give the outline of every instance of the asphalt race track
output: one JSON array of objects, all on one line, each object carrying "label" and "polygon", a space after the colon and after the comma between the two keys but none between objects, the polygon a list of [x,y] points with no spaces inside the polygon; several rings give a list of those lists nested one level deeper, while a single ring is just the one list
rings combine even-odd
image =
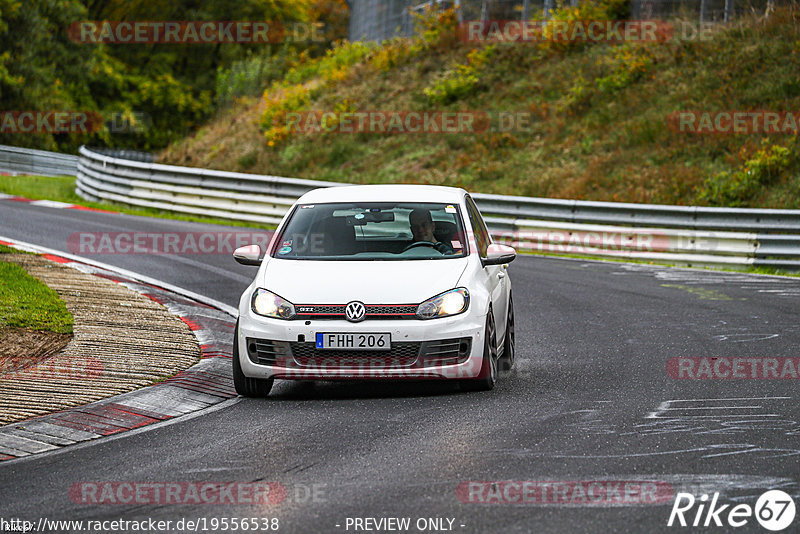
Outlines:
[{"label": "asphalt race track", "polygon": [[[701,530],[667,525],[676,492],[718,495],[720,504],[753,504],[768,489],[781,489],[800,501],[800,407],[797,379],[751,379],[677,380],[666,371],[671,358],[799,358],[800,279],[525,256],[511,264],[517,322],[517,368],[490,393],[467,393],[448,383],[277,382],[269,399],[243,399],[192,418],[47,455],[0,463],[0,517],[30,519],[116,519],[279,518],[279,532],[387,532],[356,527],[355,518],[410,518],[410,532],[418,532],[417,521],[443,517],[442,523],[426,523],[424,531],[487,532],[684,532]],[[221,227],[123,215],[56,209],[0,200],[0,235],[67,252],[67,237],[76,232],[155,232],[222,231]],[[277,504],[82,504],[69,498],[72,485],[88,481],[143,482],[277,482],[286,488],[286,498]],[[234,306],[255,271],[235,263],[229,255],[170,255],[102,254],[88,257],[168,282]],[[655,501],[633,493],[625,503],[612,494],[605,501],[589,503],[574,494],[576,488],[642,487],[659,488]],[[520,502],[518,487],[507,481],[534,482],[548,502]],[[735,532],[767,532],[753,518]],[[730,532],[728,524],[703,531]],[[799,518],[785,532],[798,531]],[[685,517],[694,521],[696,506]]]}]

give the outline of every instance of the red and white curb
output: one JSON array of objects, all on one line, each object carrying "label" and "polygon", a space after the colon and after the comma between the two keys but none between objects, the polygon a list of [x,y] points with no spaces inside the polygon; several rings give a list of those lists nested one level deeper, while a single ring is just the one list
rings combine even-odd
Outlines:
[{"label": "red and white curb", "polygon": [[103,213],[109,213],[116,214],[118,212],[72,204],[57,201],[47,200],[34,200],[23,197],[1,193],[0,194],[0,200],[13,201],[26,203],[31,205],[59,209],[70,209],[84,211],[89,211]]},{"label": "red and white curb", "polygon": [[124,285],[162,304],[186,323],[198,339],[202,353],[201,362],[160,383],[96,402],[0,427],[0,461],[14,459],[54,450],[71,445],[121,433],[202,410],[237,396],[234,389],[230,363],[236,312],[234,308],[167,284],[117,268],[0,236],[0,244],[40,253],[47,258]]}]

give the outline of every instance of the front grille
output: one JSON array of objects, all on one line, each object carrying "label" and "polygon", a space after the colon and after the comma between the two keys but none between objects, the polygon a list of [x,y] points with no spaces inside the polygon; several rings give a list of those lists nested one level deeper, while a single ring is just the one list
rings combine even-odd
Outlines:
[{"label": "front grille", "polygon": [[248,356],[253,363],[276,367],[293,368],[297,367],[324,369],[355,369],[368,370],[410,368],[423,368],[461,364],[468,360],[471,350],[471,338],[466,337],[424,342],[393,342],[390,350],[380,351],[326,350],[317,349],[315,342],[290,342],[251,338],[246,338]]},{"label": "front grille", "polygon": [[465,362],[469,357],[471,350],[471,338],[466,337],[464,338],[458,338],[432,341],[423,343],[420,358],[420,366],[425,367],[442,366],[459,364]]},{"label": "front grille", "polygon": [[250,360],[254,363],[263,365],[280,366],[285,366],[285,361],[291,357],[289,342],[277,341],[253,338],[246,338],[248,355]]},{"label": "front grille", "polygon": [[301,367],[340,368],[383,369],[413,366],[417,359],[421,344],[417,342],[402,342],[392,343],[391,349],[386,351],[360,351],[338,350],[325,350],[317,349],[314,342],[289,342],[295,362]]},{"label": "front grille", "polygon": [[[391,319],[414,318],[418,306],[414,304],[394,305],[365,304],[366,312],[365,319]],[[297,314],[296,319],[338,319],[346,317],[345,312],[346,304],[338,305],[312,305],[305,304],[301,305],[296,305]]]},{"label": "front grille", "polygon": [[400,305],[396,306],[390,305],[365,305],[367,315],[404,315],[408,314],[415,315],[418,307],[417,305]]},{"label": "front grille", "polygon": [[[342,305],[300,305],[295,307],[298,311],[298,315],[344,315],[346,306]],[[311,311],[299,311],[305,308]]]}]

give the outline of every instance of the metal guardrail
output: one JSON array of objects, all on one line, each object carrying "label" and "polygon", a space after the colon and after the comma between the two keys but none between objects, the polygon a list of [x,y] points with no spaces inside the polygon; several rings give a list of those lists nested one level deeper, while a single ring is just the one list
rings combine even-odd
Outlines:
[{"label": "metal guardrail", "polygon": [[153,163],[156,159],[156,155],[152,153],[125,149],[119,149],[87,147],[91,151],[108,156],[133,161],[139,161],[149,163]]},{"label": "metal guardrail", "polygon": [[707,230],[776,232],[800,234],[800,210],[700,207],[569,200],[479,194],[474,196],[481,199],[481,209],[496,215],[523,220],[531,218],[583,223],[609,224]]},{"label": "metal guardrail", "polygon": [[[681,264],[744,267],[753,265],[800,270],[800,210],[738,209],[600,202],[473,194],[496,240],[509,243],[523,250],[586,256],[606,256]],[[75,191],[87,200],[103,200],[182,213],[241,221],[276,224],[299,196],[314,188],[341,186],[347,184],[166,165],[115,158],[81,147]]]},{"label": "metal guardrail", "polygon": [[125,160],[103,155],[81,146],[76,185],[76,192],[84,198],[91,200],[107,200],[135,206],[154,208],[194,215],[218,217],[225,219],[272,224],[278,224],[285,213],[298,197],[306,192],[319,187],[338,186],[346,184],[270,176],[210,170]]},{"label": "metal guardrail", "polygon": [[53,152],[2,145],[0,145],[0,171],[9,173],[51,176],[75,176],[77,172],[78,160],[77,156]]}]

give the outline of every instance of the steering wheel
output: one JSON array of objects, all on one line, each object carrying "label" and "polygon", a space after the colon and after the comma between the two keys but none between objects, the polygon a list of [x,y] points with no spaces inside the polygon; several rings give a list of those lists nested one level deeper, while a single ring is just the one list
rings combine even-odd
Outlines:
[{"label": "steering wheel", "polygon": [[403,252],[407,251],[413,248],[421,246],[427,246],[433,248],[438,251],[437,247],[437,243],[432,242],[428,241],[419,241],[412,243],[404,248]]}]

